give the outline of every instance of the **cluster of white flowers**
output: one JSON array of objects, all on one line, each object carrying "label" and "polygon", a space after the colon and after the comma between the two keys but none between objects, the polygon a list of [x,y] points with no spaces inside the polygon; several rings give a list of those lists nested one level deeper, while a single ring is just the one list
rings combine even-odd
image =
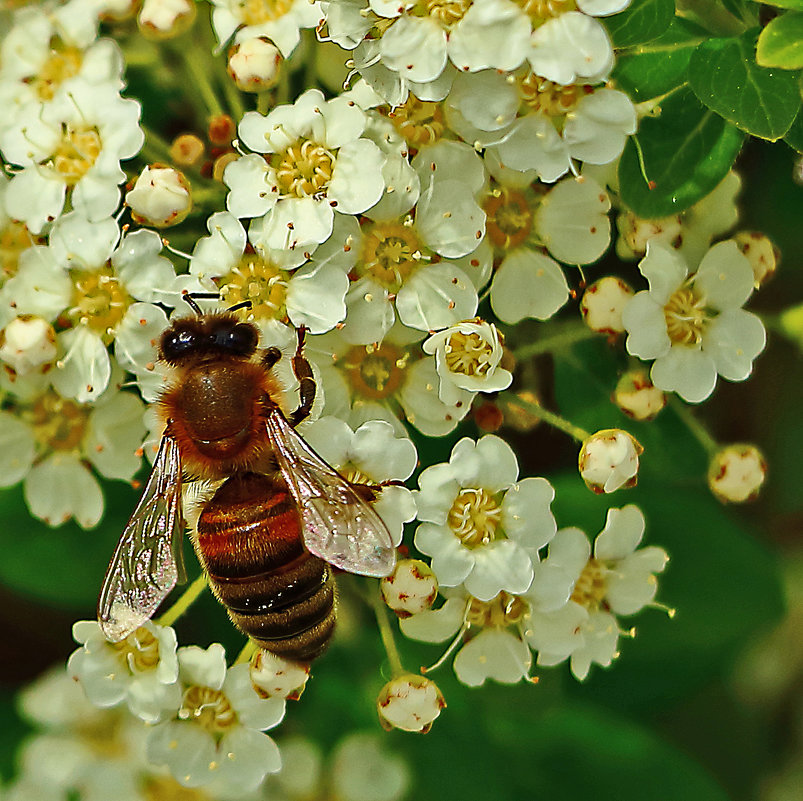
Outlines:
[{"label": "cluster of white flowers", "polygon": [[[132,481],[162,433],[143,403],[158,400],[165,378],[156,343],[187,292],[214,299],[208,308],[236,308],[283,357],[274,368],[288,395],[300,387],[290,368],[302,329],[318,392],[303,438],[347,481],[376,487],[376,507],[400,552],[427,558],[402,560],[380,589],[406,637],[448,645],[457,677],[468,686],[530,679],[532,667],[568,662],[578,680],[617,657],[625,619],[652,604],[668,556],[659,546],[640,547],[646,517],[634,504],[612,509],[594,544],[579,528],[560,528],[551,510],[555,490],[545,477],[520,478],[517,456],[501,435],[460,439],[444,463],[419,464],[425,437],[443,437],[473,419],[484,432],[516,424],[515,410],[554,425],[579,441],[579,476],[594,493],[614,493],[636,485],[643,447],[628,431],[606,428],[592,435],[539,405],[525,361],[561,327],[540,327],[584,291],[569,339],[603,335],[619,351],[652,363],[650,371],[635,364],[610,387],[616,406],[638,422],[654,419],[672,391],[692,404],[710,397],[718,378],[744,381],[765,344],[764,324],[741,306],[776,267],[771,242],[749,232],[720,241],[734,226],[738,177],[731,173],[707,199],[675,217],[644,222],[622,206],[613,170],[638,122],[637,106],[610,79],[616,55],[602,19],[627,9],[630,0],[429,0],[210,0],[208,9],[187,0],[51,0],[14,11],[0,48],[0,159],[0,487],[22,483],[31,514],[55,526],[73,517],[83,528],[96,525],[104,512],[100,477]],[[141,759],[131,761],[132,800],[140,797],[146,757],[151,778],[229,798],[257,799],[266,776],[280,771],[279,749],[268,735],[303,689],[310,670],[263,652],[228,667],[222,645],[178,647],[173,629],[148,622],[120,643],[107,642],[96,623],[80,622],[69,669],[93,704],[111,711],[107,721],[142,720]],[[194,110],[193,133],[166,142],[179,126],[146,129],[139,101],[125,96],[124,52],[155,64],[164,43]],[[380,721],[387,727],[425,733],[446,705],[432,679],[406,671],[388,648],[393,675],[377,699]],[[767,472],[761,454],[742,444],[713,458],[708,482],[719,499],[752,499]],[[316,38],[348,50],[350,88],[337,94],[313,56],[303,78],[320,82],[293,96],[300,57],[316,47]],[[581,269],[608,253],[614,232],[620,258],[636,260],[648,287],[637,292],[616,275],[596,276],[588,287]],[[386,783],[369,797],[394,801],[405,791],[405,771],[389,760]],[[94,766],[63,784],[91,797]],[[279,792],[291,797],[315,797],[287,777]],[[338,798],[349,799],[336,768],[330,782]],[[299,749],[312,777],[321,762]],[[420,467],[417,492],[402,486]],[[387,624],[387,608],[377,603],[379,626]]]}]

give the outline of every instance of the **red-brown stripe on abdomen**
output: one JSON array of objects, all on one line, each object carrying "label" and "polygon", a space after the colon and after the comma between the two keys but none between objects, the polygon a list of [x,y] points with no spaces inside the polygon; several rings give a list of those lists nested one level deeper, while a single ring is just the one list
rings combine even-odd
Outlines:
[{"label": "red-brown stripe on abdomen", "polygon": [[201,512],[197,527],[196,548],[199,558],[207,572],[213,592],[228,610],[232,621],[263,648],[291,659],[307,662],[324,651],[332,632],[335,619],[333,578],[326,562],[310,554],[303,546],[299,511],[282,478],[244,472],[228,478]]}]

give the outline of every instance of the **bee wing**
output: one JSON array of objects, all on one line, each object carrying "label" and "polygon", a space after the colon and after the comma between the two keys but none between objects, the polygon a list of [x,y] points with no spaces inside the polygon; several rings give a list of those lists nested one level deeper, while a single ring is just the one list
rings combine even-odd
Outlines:
[{"label": "bee wing", "polygon": [[376,577],[387,576],[395,565],[396,552],[388,529],[376,511],[354,491],[350,484],[322,459],[315,452],[292,427],[277,408],[267,416],[268,435],[275,453],[281,473],[301,511],[304,541],[308,551],[349,572]]},{"label": "bee wing", "polygon": [[162,439],[152,471],[140,500],[122,534],[106,573],[98,604],[98,621],[102,631],[112,641],[120,641],[149,619],[183,574],[183,564],[180,547],[183,524],[181,509],[181,467],[177,443],[167,434]]}]

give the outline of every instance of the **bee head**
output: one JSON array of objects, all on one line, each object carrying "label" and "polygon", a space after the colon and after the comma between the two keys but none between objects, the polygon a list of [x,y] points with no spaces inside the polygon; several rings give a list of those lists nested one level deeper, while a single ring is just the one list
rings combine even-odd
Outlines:
[{"label": "bee head", "polygon": [[258,330],[252,324],[239,321],[232,313],[206,314],[195,317],[177,319],[162,335],[159,348],[160,358],[174,366],[186,361],[213,357],[230,356],[241,358],[248,358],[255,352],[259,339]]}]

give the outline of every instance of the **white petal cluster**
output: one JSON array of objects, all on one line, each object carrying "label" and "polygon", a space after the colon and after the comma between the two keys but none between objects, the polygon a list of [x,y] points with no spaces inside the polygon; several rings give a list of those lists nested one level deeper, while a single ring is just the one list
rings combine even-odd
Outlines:
[{"label": "white petal cluster", "polygon": [[638,266],[651,287],[636,294],[623,309],[622,318],[628,336],[626,345],[628,352],[644,360],[654,360],[650,375],[654,385],[660,389],[675,392],[688,402],[698,403],[709,397],[714,390],[718,374],[729,381],[743,381],[751,374],[753,361],[764,348],[766,335],[763,324],[757,316],[740,308],[753,292],[754,275],[750,264],[733,241],[728,240],[713,246],[703,258],[696,272],[691,275],[681,254],[657,242],[649,241],[646,256]]}]

